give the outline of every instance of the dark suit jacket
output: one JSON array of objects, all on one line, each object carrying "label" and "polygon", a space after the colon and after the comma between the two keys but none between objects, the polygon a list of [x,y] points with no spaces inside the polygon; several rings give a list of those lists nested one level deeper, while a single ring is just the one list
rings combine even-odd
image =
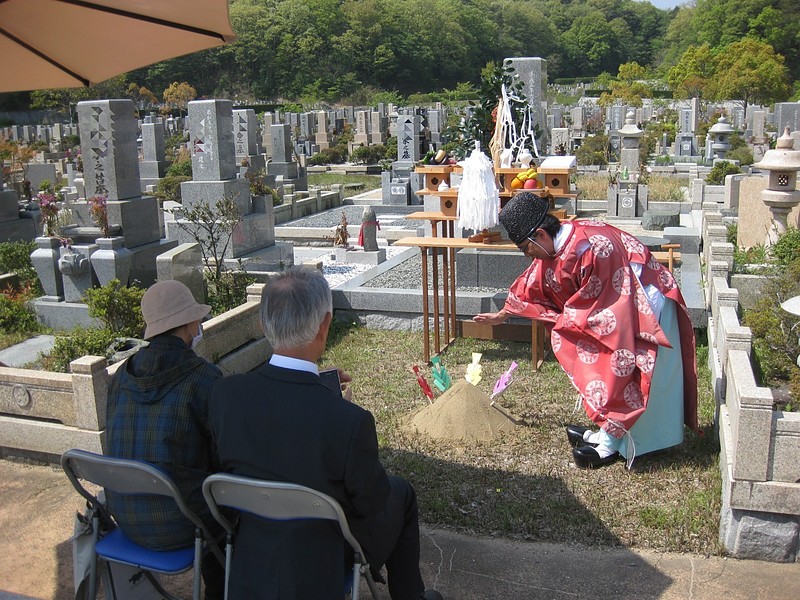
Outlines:
[{"label": "dark suit jacket", "polygon": [[[222,470],[243,476],[301,484],[332,496],[342,505],[354,534],[365,549],[370,543],[369,521],[382,510],[390,489],[388,477],[378,458],[378,446],[374,420],[371,413],[345,400],[324,386],[315,374],[266,365],[254,372],[222,378],[214,387],[210,407],[210,423]],[[341,599],[344,587],[344,549],[337,525],[332,522],[303,522],[273,523],[246,514],[241,517],[233,558],[230,598]]]}]

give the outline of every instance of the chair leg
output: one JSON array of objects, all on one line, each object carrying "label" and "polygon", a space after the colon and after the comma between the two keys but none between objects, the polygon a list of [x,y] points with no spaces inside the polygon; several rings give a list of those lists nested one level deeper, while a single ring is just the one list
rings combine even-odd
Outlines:
[{"label": "chair leg", "polygon": [[359,600],[360,584],[360,576],[361,572],[360,568],[361,566],[359,562],[355,562],[353,566],[351,585],[352,590],[350,600]]},{"label": "chair leg", "polygon": [[98,567],[98,558],[96,552],[96,545],[99,538],[99,518],[97,512],[95,512],[91,520],[92,532],[92,549],[92,557],[90,565],[88,599],[91,600],[96,600],[98,589],[97,575]]},{"label": "chair leg", "polygon": [[367,582],[370,592],[372,596],[373,600],[379,600],[378,590],[368,565],[364,566],[366,567],[362,567],[363,571],[362,570],[363,575]]},{"label": "chair leg", "polygon": [[192,596],[193,600],[200,600],[201,584],[200,585],[201,573],[202,541],[201,533],[196,530],[195,541],[194,566],[193,581],[193,594]]},{"label": "chair leg", "polygon": [[229,580],[231,569],[233,546],[233,541],[232,536],[228,533],[226,541],[225,564],[224,593],[224,599],[228,600],[229,592]]}]

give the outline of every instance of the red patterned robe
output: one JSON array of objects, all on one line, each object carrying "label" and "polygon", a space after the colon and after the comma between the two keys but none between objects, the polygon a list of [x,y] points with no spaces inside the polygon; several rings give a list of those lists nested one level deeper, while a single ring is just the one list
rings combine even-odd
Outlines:
[{"label": "red patterned robe", "polygon": [[[614,437],[622,437],[646,409],[659,345],[670,347],[647,298],[643,287],[653,285],[666,297],[676,301],[683,363],[685,424],[697,431],[697,382],[693,328],[682,296],[671,273],[658,262],[638,239],[610,225],[595,221],[572,221],[572,230],[553,259],[535,259],[530,266],[511,286],[505,306],[508,313],[545,322],[551,331],[551,343],[555,356],[580,394],[587,414],[592,421]],[[631,270],[631,262],[643,265],[640,278]]]}]

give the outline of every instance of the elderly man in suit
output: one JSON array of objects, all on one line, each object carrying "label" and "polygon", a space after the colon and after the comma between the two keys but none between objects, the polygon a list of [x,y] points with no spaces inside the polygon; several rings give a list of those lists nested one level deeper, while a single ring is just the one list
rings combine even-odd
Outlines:
[{"label": "elderly man in suit", "polygon": [[[425,589],[419,568],[419,534],[416,495],[411,485],[401,478],[388,476],[378,458],[377,434],[372,414],[351,402],[351,391],[346,385],[344,395],[325,386],[318,373],[317,363],[324,352],[333,311],[331,291],[323,275],[317,270],[295,267],[268,283],[261,297],[261,319],[264,332],[274,351],[269,363],[251,373],[222,378],[213,389],[210,412],[212,432],[223,470],[239,475],[301,484],[332,496],[342,505],[352,531],[362,546],[375,572],[385,563],[392,600],[442,599],[440,593]],[[341,599],[347,559],[343,540],[335,523],[323,521],[272,522],[241,513],[230,581],[230,598]],[[346,384],[351,378],[341,370],[339,379]]]}]

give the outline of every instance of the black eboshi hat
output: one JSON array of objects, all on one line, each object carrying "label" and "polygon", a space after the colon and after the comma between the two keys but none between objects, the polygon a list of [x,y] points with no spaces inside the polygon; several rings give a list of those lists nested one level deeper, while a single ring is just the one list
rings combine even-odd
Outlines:
[{"label": "black eboshi hat", "polygon": [[523,192],[514,196],[503,208],[499,216],[500,222],[507,231],[512,242],[518,244],[528,237],[533,231],[540,227],[549,211],[549,201],[529,192]]}]

